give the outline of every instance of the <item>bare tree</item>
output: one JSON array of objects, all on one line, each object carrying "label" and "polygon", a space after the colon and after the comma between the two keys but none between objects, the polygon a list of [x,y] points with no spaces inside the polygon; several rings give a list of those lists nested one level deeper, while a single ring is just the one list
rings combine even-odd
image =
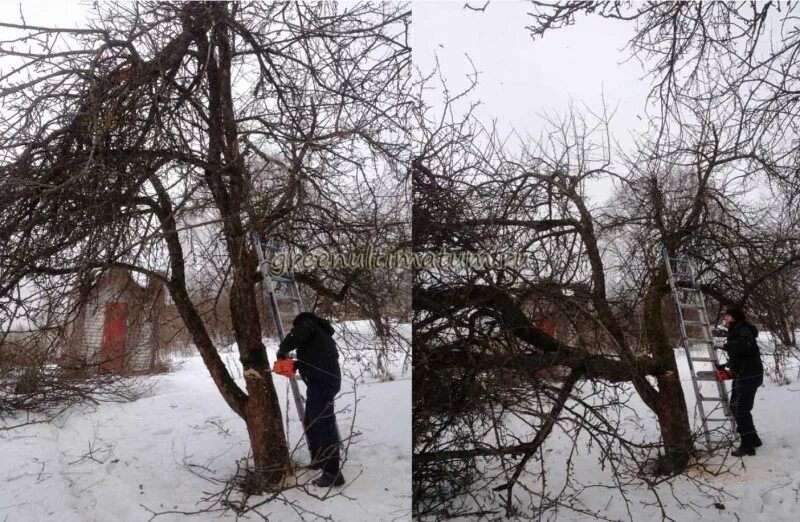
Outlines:
[{"label": "bare tree", "polygon": [[[552,121],[551,130],[531,142],[513,143],[471,118],[455,119],[447,106],[442,118],[425,111],[418,117],[424,139],[412,168],[415,198],[413,219],[415,250],[437,250],[440,243],[464,253],[523,251],[531,254],[530,264],[525,268],[497,267],[419,270],[414,279],[414,454],[415,508],[418,514],[485,515],[496,513],[494,492],[502,492],[505,514],[523,516],[519,489],[528,493],[533,514],[563,507],[602,517],[602,509],[589,509],[574,501],[586,486],[571,476],[569,461],[564,484],[550,485],[541,444],[554,432],[598,446],[601,462],[609,467],[619,491],[634,483],[649,485],[658,505],[662,505],[654,486],[709,458],[697,450],[675,357],[676,342],[661,251],[687,252],[700,267],[705,288],[723,303],[742,303],[741,295],[767,271],[730,273],[718,259],[742,251],[763,253],[781,273],[797,266],[800,229],[785,205],[749,208],[740,180],[765,175],[756,168],[762,158],[743,152],[742,141],[727,142],[713,113],[696,112],[694,124],[685,123],[681,134],[668,137],[673,148],[664,148],[658,136],[642,136],[636,153],[614,159],[605,118],[572,113]],[[660,442],[626,434],[624,416],[643,426],[648,421],[636,413],[632,400],[640,400],[651,412],[660,432]],[[613,180],[618,188],[612,203],[603,205],[587,197],[586,185],[598,179]],[[770,213],[785,224],[783,233],[764,236],[763,216]],[[544,312],[562,325],[550,333],[536,315]],[[532,475],[539,488],[519,478]],[[778,192],[787,201],[793,192]],[[529,468],[538,459],[538,471]]]},{"label": "bare tree", "polygon": [[528,28],[533,38],[544,38],[549,32],[577,23],[578,15],[599,16],[630,27],[632,35],[628,43],[628,51],[642,63],[652,79],[651,100],[656,101],[660,113],[653,119],[660,140],[668,140],[682,132],[685,124],[692,123],[698,106],[711,107],[726,114],[725,119],[735,124],[736,136],[759,150],[763,169],[769,172],[773,181],[797,186],[798,80],[794,67],[800,47],[800,37],[796,17],[798,6],[789,2],[646,2],[567,2],[561,3],[532,1],[531,22]]},{"label": "bare tree", "polygon": [[[16,60],[0,77],[2,149],[0,235],[1,248],[0,295],[7,296],[34,283],[49,295],[67,295],[90,270],[122,267],[163,281],[222,397],[247,424],[254,460],[254,488],[261,489],[280,484],[291,464],[278,403],[262,339],[256,304],[256,258],[249,241],[251,230],[268,236],[281,231],[285,222],[304,223],[314,237],[349,218],[335,213],[344,188],[379,164],[389,172],[407,146],[403,131],[409,49],[406,38],[410,15],[405,5],[374,4],[212,3],[97,3],[85,28],[61,29],[2,22],[0,26],[8,35],[0,44],[5,60]],[[245,375],[245,390],[234,381],[190,295],[187,266],[190,231],[202,223],[214,225],[230,282],[230,316]],[[265,177],[279,182],[280,190],[263,192]]]}]

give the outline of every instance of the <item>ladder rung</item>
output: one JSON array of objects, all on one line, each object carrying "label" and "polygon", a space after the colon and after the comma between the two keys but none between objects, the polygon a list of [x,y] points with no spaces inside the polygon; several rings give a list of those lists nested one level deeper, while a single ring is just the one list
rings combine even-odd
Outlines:
[{"label": "ladder rung", "polygon": [[273,294],[276,300],[287,301],[300,301],[300,298],[286,294],[281,294],[275,293]]},{"label": "ladder rung", "polygon": [[717,360],[712,358],[704,357],[699,357],[695,358],[693,357],[690,359],[694,362],[717,362]]},{"label": "ladder rung", "polygon": [[273,276],[271,277],[272,281],[279,283],[291,283],[295,281],[291,278],[288,278],[280,276]]},{"label": "ladder rung", "polygon": [[713,398],[709,397],[701,397],[700,400],[706,402],[723,402],[723,399],[720,397]]},{"label": "ladder rung", "polygon": [[690,309],[702,310],[704,308],[701,304],[683,303],[678,303],[681,308]]},{"label": "ladder rung", "polygon": [[730,419],[726,417],[724,418],[708,418],[704,420],[707,422],[728,422]]},{"label": "ladder rung", "polygon": [[697,372],[695,376],[696,379],[702,381],[718,381],[714,372]]},{"label": "ladder rung", "polygon": [[688,326],[701,326],[710,328],[709,324],[703,321],[698,321],[684,320],[683,323]]}]

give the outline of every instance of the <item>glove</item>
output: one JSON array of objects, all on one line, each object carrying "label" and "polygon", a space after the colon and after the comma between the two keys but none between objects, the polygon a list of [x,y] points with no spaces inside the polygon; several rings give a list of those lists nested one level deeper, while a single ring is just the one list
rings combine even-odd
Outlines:
[{"label": "glove", "polygon": [[288,356],[286,353],[279,351],[276,354],[276,356],[278,360],[284,360],[288,358]]},{"label": "glove", "polygon": [[282,358],[284,359],[279,359],[274,363],[273,370],[274,373],[285,376],[290,378],[294,377],[295,371],[295,360],[291,358]]}]

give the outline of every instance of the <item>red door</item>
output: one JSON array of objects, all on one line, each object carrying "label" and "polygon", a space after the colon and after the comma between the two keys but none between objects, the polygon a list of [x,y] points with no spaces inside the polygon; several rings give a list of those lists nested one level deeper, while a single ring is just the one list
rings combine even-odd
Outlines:
[{"label": "red door", "polygon": [[551,337],[554,337],[554,326],[552,321],[548,318],[541,312],[536,312],[535,317],[535,326]]},{"label": "red door", "polygon": [[124,353],[125,334],[126,322],[126,303],[110,302],[106,304],[101,351],[100,371],[110,373],[122,373],[124,368],[124,363],[123,359]]}]

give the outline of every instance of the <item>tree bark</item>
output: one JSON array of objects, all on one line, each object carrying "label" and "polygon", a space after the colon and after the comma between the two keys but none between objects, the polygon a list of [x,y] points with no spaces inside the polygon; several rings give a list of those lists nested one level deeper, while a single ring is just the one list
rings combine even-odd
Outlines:
[{"label": "tree bark", "polygon": [[693,453],[693,442],[686,404],[677,369],[662,376],[657,378],[659,392],[656,396],[654,410],[659,423],[664,449],[664,455],[659,463],[658,472],[672,475],[685,469]]},{"label": "tree bark", "polygon": [[673,349],[664,330],[664,322],[662,318],[662,303],[668,289],[666,270],[662,264],[657,271],[645,297],[644,319],[646,334],[652,349],[653,356],[666,371],[657,377],[658,392],[654,394],[652,408],[658,419],[664,446],[664,455],[659,464],[659,472],[673,474],[684,470],[693,452],[693,444],[688,412]]},{"label": "tree bark", "polygon": [[207,156],[209,165],[205,170],[205,179],[222,218],[225,243],[231,261],[232,281],[230,305],[232,322],[245,377],[248,400],[243,411],[251,444],[254,466],[250,487],[258,492],[279,485],[291,470],[288,446],[281,422],[282,417],[263,342],[256,298],[255,273],[255,257],[249,246],[249,235],[242,217],[242,203],[246,198],[246,168],[239,150],[231,87],[231,54],[227,4],[221,3],[211,7],[215,21],[213,45],[204,32],[197,32],[196,39],[201,55],[208,57],[206,71],[209,119]]}]

